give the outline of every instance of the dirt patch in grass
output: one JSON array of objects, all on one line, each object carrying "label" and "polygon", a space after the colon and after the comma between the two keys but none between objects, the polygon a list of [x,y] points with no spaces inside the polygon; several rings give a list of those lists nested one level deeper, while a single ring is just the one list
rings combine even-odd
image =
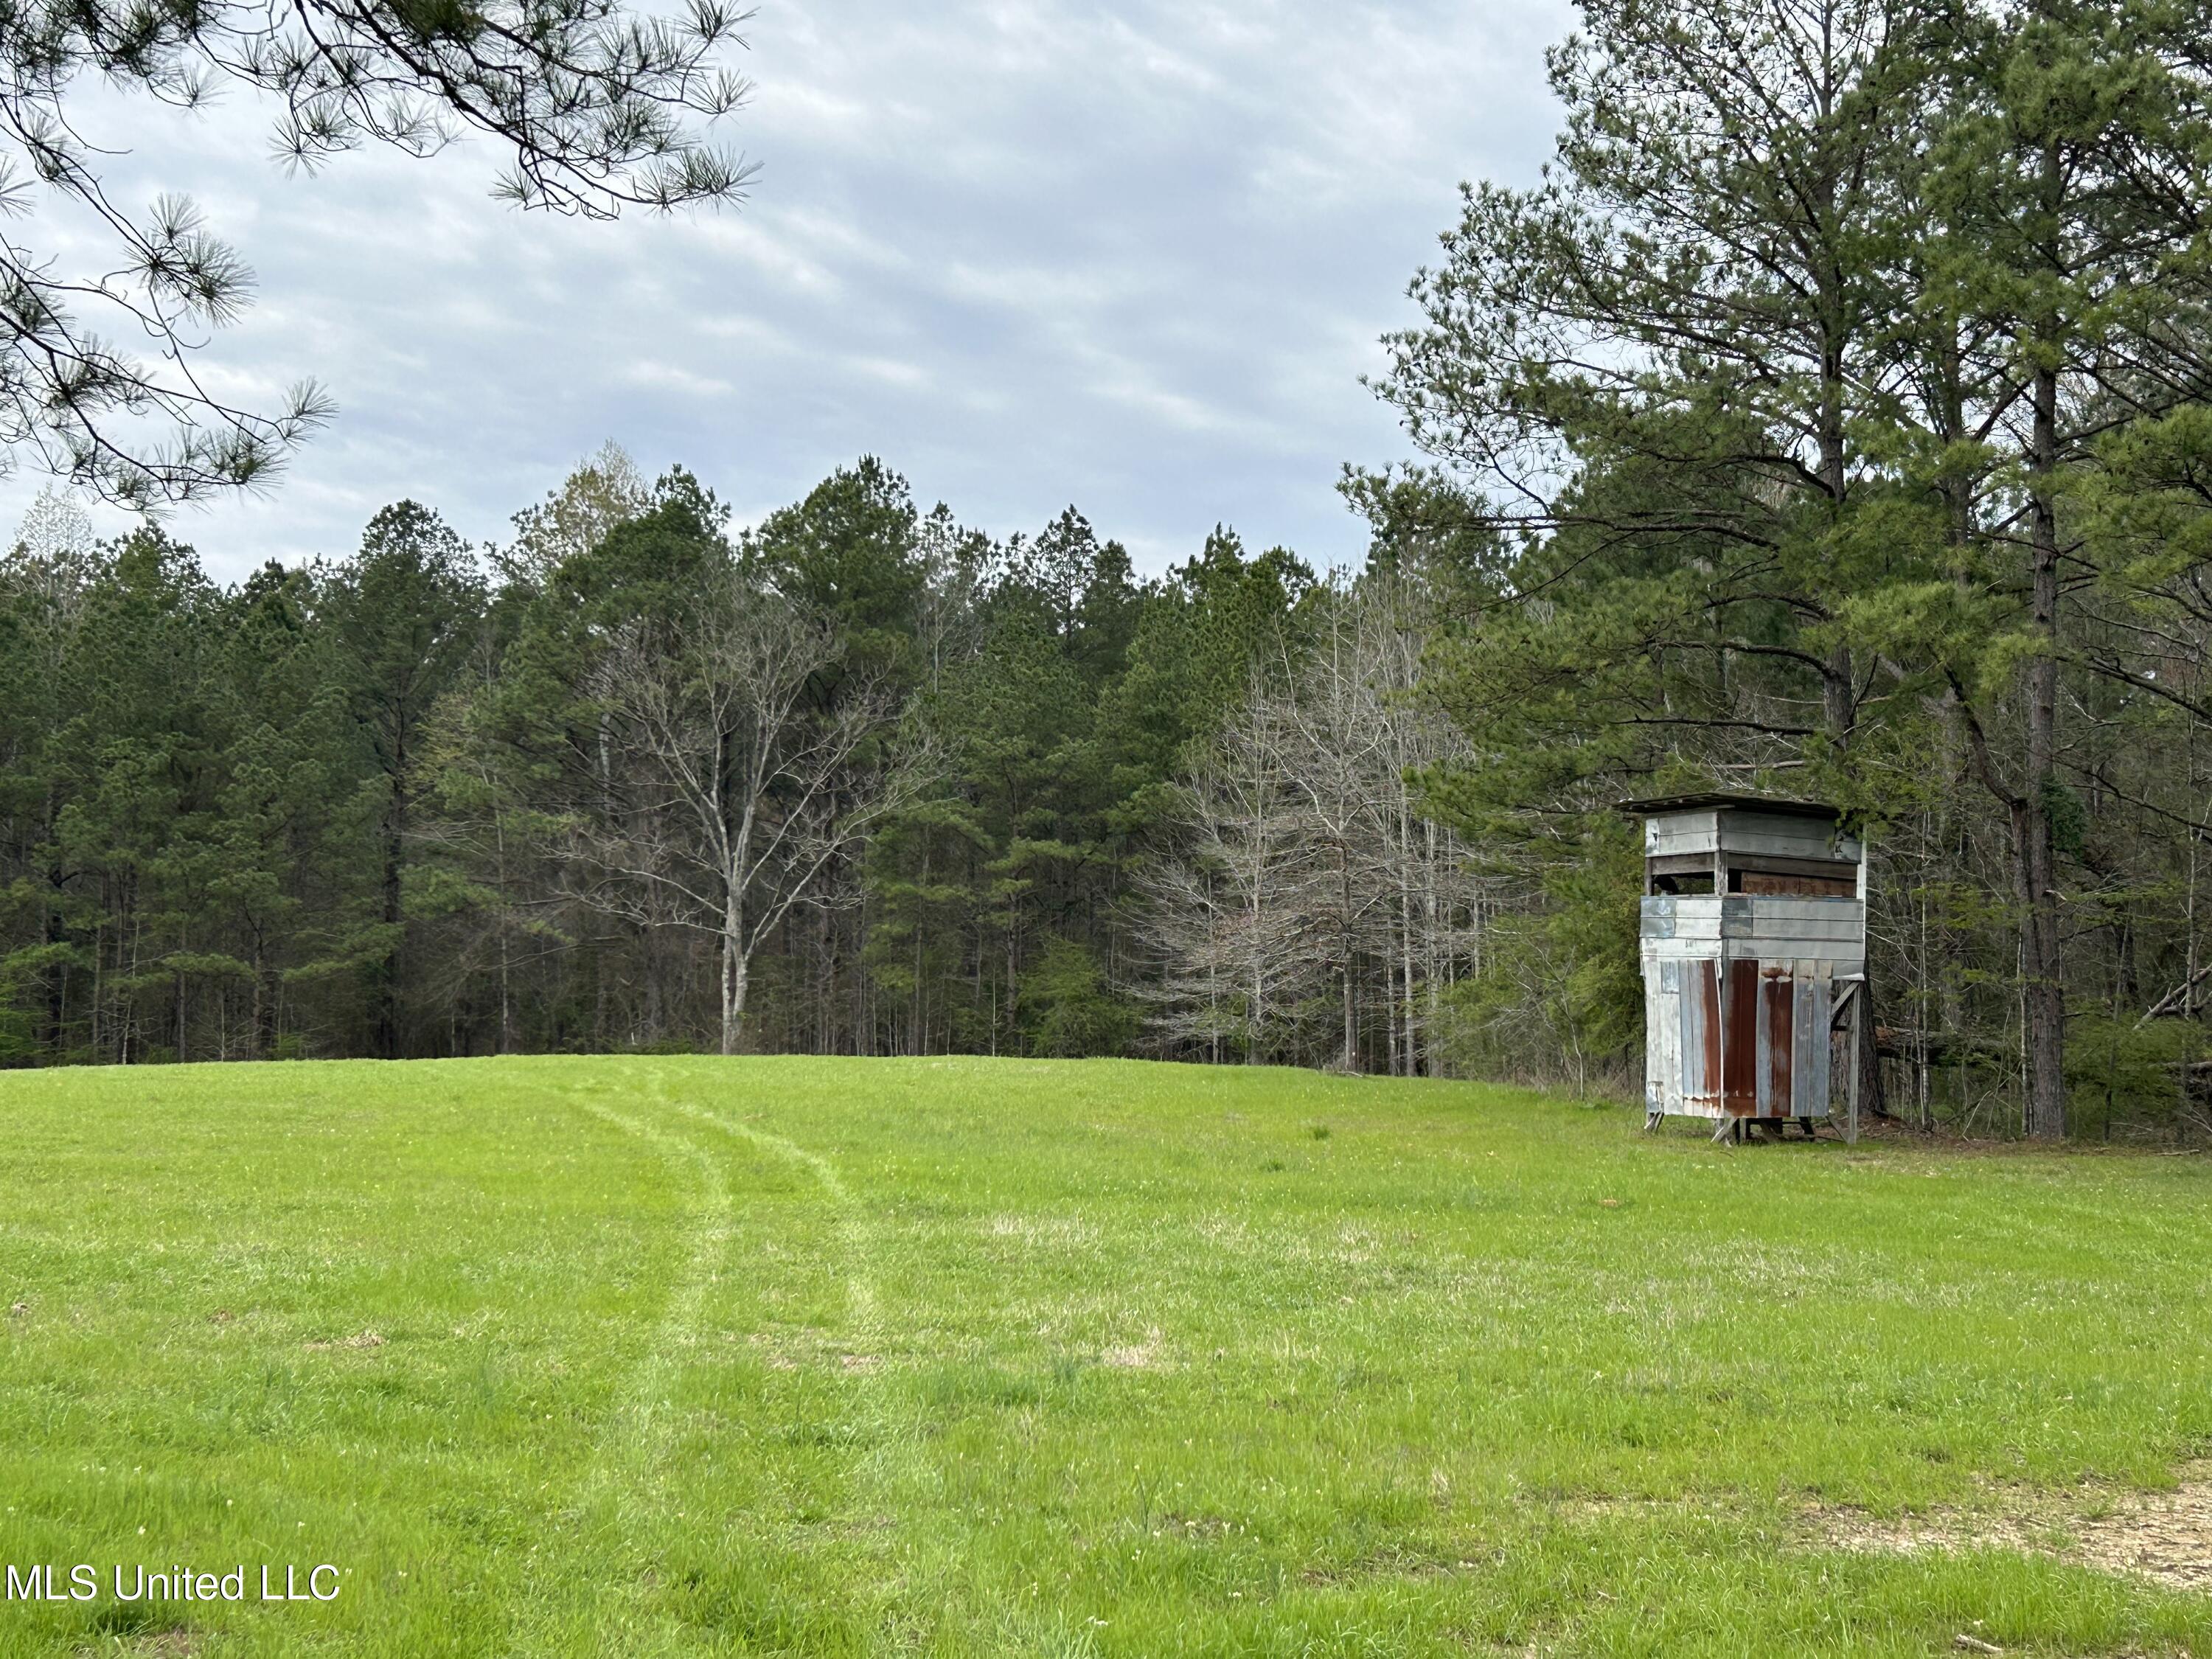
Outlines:
[{"label": "dirt patch in grass", "polygon": [[2155,1494],[2137,1498],[2126,1510],[2082,1519],[2076,1531],[2082,1559],[2109,1571],[2136,1572],[2175,1587],[2200,1590],[2212,1589],[2212,1479],[2188,1483],[2172,1494]]},{"label": "dirt patch in grass", "polygon": [[1163,1334],[1158,1327],[1148,1329],[1142,1343],[1105,1349],[1101,1355],[1101,1363],[1109,1367],[1128,1370],[1155,1370],[1162,1366],[1164,1344]]},{"label": "dirt patch in grass", "polygon": [[384,1346],[386,1339],[374,1331],[366,1329],[352,1336],[333,1341],[310,1341],[304,1345],[308,1351],[325,1352],[335,1349],[367,1350]]},{"label": "dirt patch in grass", "polygon": [[2176,1491],[2162,1493],[2112,1492],[2013,1497],[1986,1510],[1942,1509],[1893,1521],[1845,1507],[1814,1510],[1807,1519],[1823,1544],[1832,1548],[1905,1553],[1995,1547],[2047,1555],[2110,1572],[2139,1576],[2174,1589],[2212,1591],[2212,1466],[2197,1465],[2186,1469]]}]

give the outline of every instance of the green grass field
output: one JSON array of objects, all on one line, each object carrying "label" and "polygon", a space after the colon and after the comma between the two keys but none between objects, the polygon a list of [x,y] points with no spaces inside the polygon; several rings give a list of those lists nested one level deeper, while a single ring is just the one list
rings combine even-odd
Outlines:
[{"label": "green grass field", "polygon": [[[1950,1153],[1891,1143],[1715,1148],[1687,1127],[1646,1139],[1634,1115],[1469,1085],[1108,1063],[549,1059],[58,1072],[0,1077],[0,1560],[97,1567],[95,1601],[0,1605],[0,1653],[289,1654],[1936,1654],[1963,1632],[2007,1650],[2080,1656],[2212,1651],[2212,1599],[2028,1546],[1855,1548],[1809,1516],[1984,1516],[2126,1504],[2212,1445],[2212,1165],[2194,1158]],[[329,1603],[116,1602],[106,1578],[114,1565],[337,1565],[343,1589]]]}]

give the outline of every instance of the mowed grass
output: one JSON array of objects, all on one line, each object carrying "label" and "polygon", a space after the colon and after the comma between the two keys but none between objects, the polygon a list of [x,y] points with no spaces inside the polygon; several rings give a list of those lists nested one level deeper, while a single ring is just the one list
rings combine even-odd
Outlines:
[{"label": "mowed grass", "polygon": [[[2212,1651],[2212,1601],[1999,1547],[1905,1554],[1824,1547],[1808,1506],[1984,1507],[2033,1489],[2158,1487],[2212,1442],[2212,1166],[2191,1158],[1947,1153],[1893,1145],[1716,1148],[1687,1127],[1647,1139],[1634,1115],[1472,1085],[1113,1063],[547,1058],[50,1073],[0,1078],[0,1562],[97,1565],[97,1603],[0,1606],[0,1653],[228,1655],[1100,1654],[1934,1654],[1963,1631],[2012,1651],[2075,1655]],[[343,1589],[330,1604],[114,1604],[106,1575],[137,1564],[339,1565]]]}]

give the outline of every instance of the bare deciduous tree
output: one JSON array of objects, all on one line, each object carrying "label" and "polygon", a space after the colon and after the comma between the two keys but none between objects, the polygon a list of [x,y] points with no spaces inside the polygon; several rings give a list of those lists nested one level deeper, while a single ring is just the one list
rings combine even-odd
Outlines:
[{"label": "bare deciduous tree", "polygon": [[1178,1038],[1203,1042],[1218,1061],[1226,1042],[1239,1042],[1249,1064],[1266,1060],[1296,1006],[1313,989],[1304,975],[1297,935],[1304,909],[1300,891],[1307,878],[1285,763],[1283,708],[1255,671],[1242,714],[1222,730],[1203,766],[1184,784],[1177,854],[1149,868],[1143,880],[1149,935],[1165,971],[1154,995],[1164,1029]]},{"label": "bare deciduous tree", "polygon": [[645,926],[688,928],[713,938],[719,956],[721,1053],[738,1052],[755,953],[793,905],[830,902],[819,878],[910,792],[920,767],[915,751],[892,752],[896,702],[889,688],[865,676],[845,675],[830,695],[826,678],[840,659],[840,642],[829,624],[726,563],[711,573],[676,616],[626,623],[609,642],[590,679],[621,759],[605,811],[573,823],[574,846],[584,902]]},{"label": "bare deciduous tree", "polygon": [[1307,1057],[1328,1051],[1347,1071],[1363,1064],[1364,1035],[1379,1012],[1383,1063],[1409,1075],[1425,1068],[1440,988],[1472,961],[1479,938],[1480,888],[1455,837],[1420,811],[1416,776],[1449,753],[1453,730],[1414,690],[1426,623],[1424,594],[1401,578],[1376,575],[1340,589],[1328,605],[1317,645],[1297,671],[1254,677],[1242,707],[1224,726],[1206,759],[1187,779],[1176,848],[1146,875],[1145,932],[1164,969],[1156,994],[1165,1031],[1218,1048],[1224,1037],[1241,1037],[1247,1059]]}]

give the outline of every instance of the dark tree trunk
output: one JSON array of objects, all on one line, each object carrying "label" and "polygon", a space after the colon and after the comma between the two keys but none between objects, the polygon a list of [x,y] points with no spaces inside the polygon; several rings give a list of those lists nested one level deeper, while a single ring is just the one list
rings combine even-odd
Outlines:
[{"label": "dark tree trunk", "polygon": [[[2057,792],[2059,547],[2054,491],[2059,467],[2057,367],[2047,354],[2034,376],[2031,470],[2031,607],[2038,653],[2026,669],[2027,784],[2013,808],[2016,877],[2023,914],[2022,957],[2027,1034],[2026,1133],[2034,1138],[2062,1138],[2067,1130],[2064,1076],[2064,995],[2052,807]],[[2062,184],[2059,145],[2055,138],[2045,141],[2043,157],[2045,208],[2055,216]]]},{"label": "dark tree trunk", "polygon": [[[374,992],[374,1050],[381,1059],[399,1058],[398,979],[400,969],[400,949],[396,939],[378,966]],[[396,801],[387,823],[382,884],[381,919],[387,927],[397,929],[402,921],[403,836],[401,811]]]}]

